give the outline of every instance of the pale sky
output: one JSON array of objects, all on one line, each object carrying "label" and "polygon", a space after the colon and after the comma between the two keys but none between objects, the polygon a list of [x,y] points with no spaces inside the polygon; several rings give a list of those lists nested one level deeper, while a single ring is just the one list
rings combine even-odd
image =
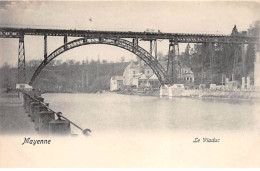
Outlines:
[{"label": "pale sky", "polygon": [[[165,2],[140,2],[135,1],[113,2],[45,2],[6,2],[0,1],[0,27],[17,27],[71,29],[102,30],[121,31],[139,31],[143,32],[147,29],[154,29],[162,32],[181,33],[201,33],[224,34],[230,34],[233,27],[236,24],[239,31],[247,30],[253,22],[260,19],[260,3],[252,2],[184,2],[169,1]],[[62,60],[73,59],[77,61],[96,59],[98,58],[116,62],[124,55],[127,60],[134,59],[134,55],[128,51],[115,47],[104,45],[89,45],[73,49],[63,54],[56,58]],[[0,65],[7,62],[13,65],[17,65],[18,48],[18,39],[0,39]],[[26,60],[37,59],[43,59],[43,36],[25,36]],[[63,37],[48,37],[48,54],[63,44]],[[167,54],[168,48],[168,40],[158,42],[158,51]],[[149,50],[149,42],[140,42],[139,45]],[[180,44],[181,51],[185,48],[186,44]]]}]

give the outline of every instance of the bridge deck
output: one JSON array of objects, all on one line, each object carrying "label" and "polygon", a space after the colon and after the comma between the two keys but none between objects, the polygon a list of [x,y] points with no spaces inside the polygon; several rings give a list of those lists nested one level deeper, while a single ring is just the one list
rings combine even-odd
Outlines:
[{"label": "bridge deck", "polygon": [[60,29],[47,29],[25,28],[16,28],[0,27],[0,38],[18,38],[24,35],[45,36],[43,35],[50,36],[59,36],[82,37],[102,37],[119,39],[120,38],[137,38],[144,41],[163,39],[167,39],[174,42],[187,43],[201,43],[205,42],[222,43],[247,43],[245,44],[254,43],[252,44],[259,43],[259,37],[241,36],[237,36],[233,37],[229,35],[209,34],[203,34],[181,33],[168,33],[157,31],[159,32],[149,32],[145,31],[143,32],[121,31],[110,31],[88,30],[80,30],[72,29],[68,30]]},{"label": "bridge deck", "polygon": [[31,134],[36,134],[36,131],[34,131],[34,127],[33,122],[30,121],[30,119],[25,112],[25,110],[22,105],[22,102],[18,97],[16,93],[10,93],[6,94],[0,94],[0,135],[21,134],[28,134],[33,135]]}]

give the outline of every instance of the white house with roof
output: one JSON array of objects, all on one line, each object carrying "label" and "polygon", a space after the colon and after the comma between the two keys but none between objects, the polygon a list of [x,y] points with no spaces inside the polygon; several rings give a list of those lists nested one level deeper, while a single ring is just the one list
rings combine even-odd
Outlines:
[{"label": "white house with roof", "polygon": [[185,65],[184,65],[180,67],[180,74],[181,72],[180,77],[181,78],[183,79],[185,83],[194,83],[194,74],[191,69],[191,68]]},{"label": "white house with roof", "polygon": [[[137,63],[136,65],[132,60],[129,65],[125,68],[123,75],[123,82],[124,86],[129,86],[138,88],[139,87],[150,87],[149,77],[153,76],[152,79],[153,86],[158,85],[159,88],[160,84],[159,81],[157,78],[154,74],[152,69],[147,65],[145,64],[141,64],[143,63],[139,61],[138,65]],[[158,83],[155,83],[156,82]]]},{"label": "white house with roof", "polygon": [[[144,87],[159,88],[161,84],[160,83],[156,75],[150,67],[142,61],[138,60],[140,61],[135,63],[136,62],[131,61],[130,63],[125,69],[123,73],[123,76],[117,76],[111,77],[110,84],[110,91],[122,89],[128,87],[134,88],[132,87],[139,88]],[[185,65],[181,66],[178,65],[177,68],[178,74],[177,72],[178,77],[183,79],[185,83],[193,83],[194,81],[194,75],[192,71],[189,67]],[[167,61],[159,61],[164,68],[167,66]]]},{"label": "white house with roof", "polygon": [[136,82],[137,77],[139,73],[139,68],[132,60],[130,63],[125,69],[123,73],[123,84],[126,86],[130,86],[138,84]]},{"label": "white house with roof", "polygon": [[138,82],[139,81],[138,83],[139,87],[148,87],[149,85],[148,79],[146,75],[144,74],[142,74],[139,78]]},{"label": "white house with roof", "polygon": [[122,90],[124,89],[123,80],[123,76],[112,76],[110,79],[110,91],[115,91]]}]

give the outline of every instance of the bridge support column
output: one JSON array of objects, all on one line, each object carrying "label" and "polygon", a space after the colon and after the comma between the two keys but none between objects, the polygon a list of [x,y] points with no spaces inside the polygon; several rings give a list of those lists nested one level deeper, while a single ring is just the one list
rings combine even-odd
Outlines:
[{"label": "bridge support column", "polygon": [[239,57],[240,56],[239,53],[240,49],[239,51],[240,47],[239,45],[235,45],[234,59],[233,70],[233,74],[236,78],[237,73],[236,75],[237,67],[237,65]]},{"label": "bridge support column", "polygon": [[138,45],[138,38],[134,38],[136,39],[133,39],[132,44],[133,42],[133,48],[134,46],[133,51],[134,52],[136,52]]},{"label": "bridge support column", "polygon": [[243,77],[244,77],[248,76],[246,74],[247,70],[246,72],[247,68],[246,67],[246,47],[244,43],[242,43],[241,46],[241,50],[242,64],[242,73]]},{"label": "bridge support column", "polygon": [[44,59],[46,62],[47,58],[47,35],[44,35]]},{"label": "bridge support column", "polygon": [[154,54],[155,52],[154,56],[157,60],[157,40],[155,40],[154,43]]},{"label": "bridge support column", "polygon": [[24,36],[23,34],[20,38],[19,36],[19,42],[18,57],[18,83],[26,83],[26,75],[25,60],[25,51],[24,40]]},{"label": "bridge support column", "polygon": [[[154,56],[157,60],[157,40],[152,40],[150,40],[150,53],[152,56],[154,51]],[[153,46],[153,41],[154,41],[154,49]]]},{"label": "bridge support column", "polygon": [[[67,36],[64,36],[64,46],[67,42]],[[67,46],[65,46],[65,50],[67,50]],[[85,41],[86,41],[86,39],[84,39]],[[86,42],[85,42],[85,43],[86,43]]]},{"label": "bridge support column", "polygon": [[150,52],[151,56],[153,52],[152,44],[153,46],[153,40],[150,40]]},{"label": "bridge support column", "polygon": [[208,46],[209,47],[209,51],[210,63],[210,82],[213,83],[213,79],[214,69],[214,43],[210,42]]},{"label": "bridge support column", "polygon": [[242,77],[246,77],[247,76],[246,71],[247,73],[246,62],[246,53],[247,49],[245,44],[243,43],[241,44],[235,45],[235,53],[234,57],[233,72],[234,76],[238,75],[237,74],[238,67],[237,64],[240,58],[241,58],[242,62],[242,66],[241,70],[242,74],[241,73]]},{"label": "bridge support column", "polygon": [[[167,71],[171,84],[173,84],[175,80],[175,78],[181,77],[181,75],[178,75],[177,70],[178,69],[173,67],[175,67],[174,64],[178,64],[179,52],[179,46],[177,42],[173,43],[171,40],[169,43],[168,60],[167,67]],[[179,74],[181,74],[180,71]]]}]

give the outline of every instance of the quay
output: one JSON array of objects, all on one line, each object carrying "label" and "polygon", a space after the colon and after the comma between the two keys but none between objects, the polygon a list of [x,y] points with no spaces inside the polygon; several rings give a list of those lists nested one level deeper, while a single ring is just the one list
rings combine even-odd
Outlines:
[{"label": "quay", "polygon": [[21,100],[18,96],[17,93],[3,93],[1,94],[0,95],[0,133],[1,135],[12,134],[34,134],[38,133],[34,130],[34,125],[30,120],[27,115],[27,114],[24,109],[23,104]]},{"label": "quay", "polygon": [[81,130],[84,135],[88,135],[91,130],[89,129],[83,129],[74,123],[64,116],[63,117],[61,112],[55,112],[50,108],[48,103],[44,103],[44,98],[35,91],[32,90],[28,91],[22,90],[18,90],[18,92],[4,93],[0,94],[0,134],[30,134],[28,135],[37,134],[47,136],[51,135],[58,136],[62,135],[65,136],[74,136],[71,131],[71,124]]}]

